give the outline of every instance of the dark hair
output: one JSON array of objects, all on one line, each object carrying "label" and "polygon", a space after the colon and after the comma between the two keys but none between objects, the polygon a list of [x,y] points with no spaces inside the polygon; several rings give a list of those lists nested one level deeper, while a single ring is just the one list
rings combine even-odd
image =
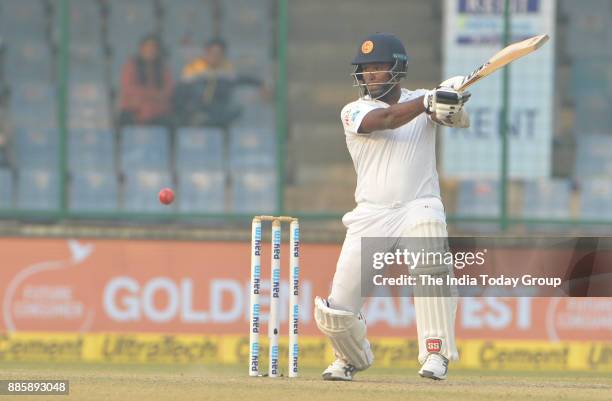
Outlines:
[{"label": "dark hair", "polygon": [[227,48],[227,44],[225,40],[220,37],[215,37],[206,42],[205,48],[209,48],[214,46],[218,46],[222,48],[223,52],[226,52]]},{"label": "dark hair", "polygon": [[142,85],[147,84],[147,75],[145,69],[146,66],[149,62],[143,59],[140,54],[140,50],[146,42],[153,41],[156,45],[158,49],[158,53],[156,57],[152,62],[154,74],[155,85],[160,89],[163,85],[162,81],[163,77],[163,65],[162,54],[163,50],[161,41],[157,35],[153,34],[146,35],[140,40],[137,55],[136,53],[135,59],[138,81]]}]

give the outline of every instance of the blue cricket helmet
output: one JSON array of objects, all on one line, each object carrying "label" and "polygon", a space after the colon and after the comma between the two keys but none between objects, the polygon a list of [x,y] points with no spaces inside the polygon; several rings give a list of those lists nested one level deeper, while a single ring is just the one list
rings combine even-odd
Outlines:
[{"label": "blue cricket helmet", "polygon": [[[355,69],[352,75],[355,80],[354,86],[360,88],[361,96],[368,95],[375,100],[387,94],[400,80],[406,76],[408,60],[405,48],[401,41],[394,35],[390,33],[376,33],[368,36],[360,43],[357,54],[352,61]],[[366,64],[372,64],[374,63],[388,63],[392,65],[389,71],[390,75],[390,79],[384,83],[384,90],[374,96],[365,82],[363,76],[362,66]]]}]

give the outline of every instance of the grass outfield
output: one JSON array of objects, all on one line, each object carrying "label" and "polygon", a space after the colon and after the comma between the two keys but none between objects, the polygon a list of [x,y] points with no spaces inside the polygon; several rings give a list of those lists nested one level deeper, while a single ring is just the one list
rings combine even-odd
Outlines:
[{"label": "grass outfield", "polygon": [[[383,369],[373,369],[357,376],[359,380],[350,383],[320,381],[319,370],[305,369],[301,371],[301,377],[296,379],[249,378],[245,366],[222,366],[212,367],[177,365],[164,365],[44,364],[2,363],[0,367],[0,379],[70,379],[70,396],[57,396],[57,400],[145,401],[224,400],[252,401],[259,400],[306,400],[310,401],[329,400],[373,401],[378,400],[405,400],[434,401],[448,400],[457,401],[550,400],[569,401],[612,400],[612,377],[601,374],[554,372],[519,372],[515,373],[483,371],[452,371],[447,382],[435,382],[419,378],[414,371]],[[41,396],[18,396],[19,401],[49,399]],[[0,395],[0,400],[15,398]]]}]

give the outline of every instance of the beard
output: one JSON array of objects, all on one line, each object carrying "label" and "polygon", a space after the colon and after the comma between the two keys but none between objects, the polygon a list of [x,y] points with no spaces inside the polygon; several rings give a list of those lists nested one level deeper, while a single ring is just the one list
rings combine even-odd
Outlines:
[{"label": "beard", "polygon": [[368,85],[368,90],[369,94],[372,98],[376,98],[379,97],[389,91],[393,84],[379,83],[381,84],[376,84]]}]

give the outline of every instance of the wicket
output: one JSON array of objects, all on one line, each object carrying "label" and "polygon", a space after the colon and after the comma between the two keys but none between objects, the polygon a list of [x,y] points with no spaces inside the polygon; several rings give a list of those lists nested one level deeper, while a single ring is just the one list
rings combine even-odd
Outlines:
[{"label": "wicket", "polygon": [[252,221],[250,304],[250,335],[249,376],[259,376],[259,360],[260,352],[259,335],[261,327],[260,312],[261,268],[262,238],[262,221],[272,221],[271,242],[271,255],[270,302],[268,325],[269,349],[269,360],[268,377],[280,377],[279,360],[280,306],[281,243],[281,226],[283,222],[290,223],[290,245],[289,286],[288,377],[298,377],[298,331],[299,309],[298,303],[299,287],[299,254],[300,250],[299,237],[299,222],[297,218],[285,216],[255,216]]}]

